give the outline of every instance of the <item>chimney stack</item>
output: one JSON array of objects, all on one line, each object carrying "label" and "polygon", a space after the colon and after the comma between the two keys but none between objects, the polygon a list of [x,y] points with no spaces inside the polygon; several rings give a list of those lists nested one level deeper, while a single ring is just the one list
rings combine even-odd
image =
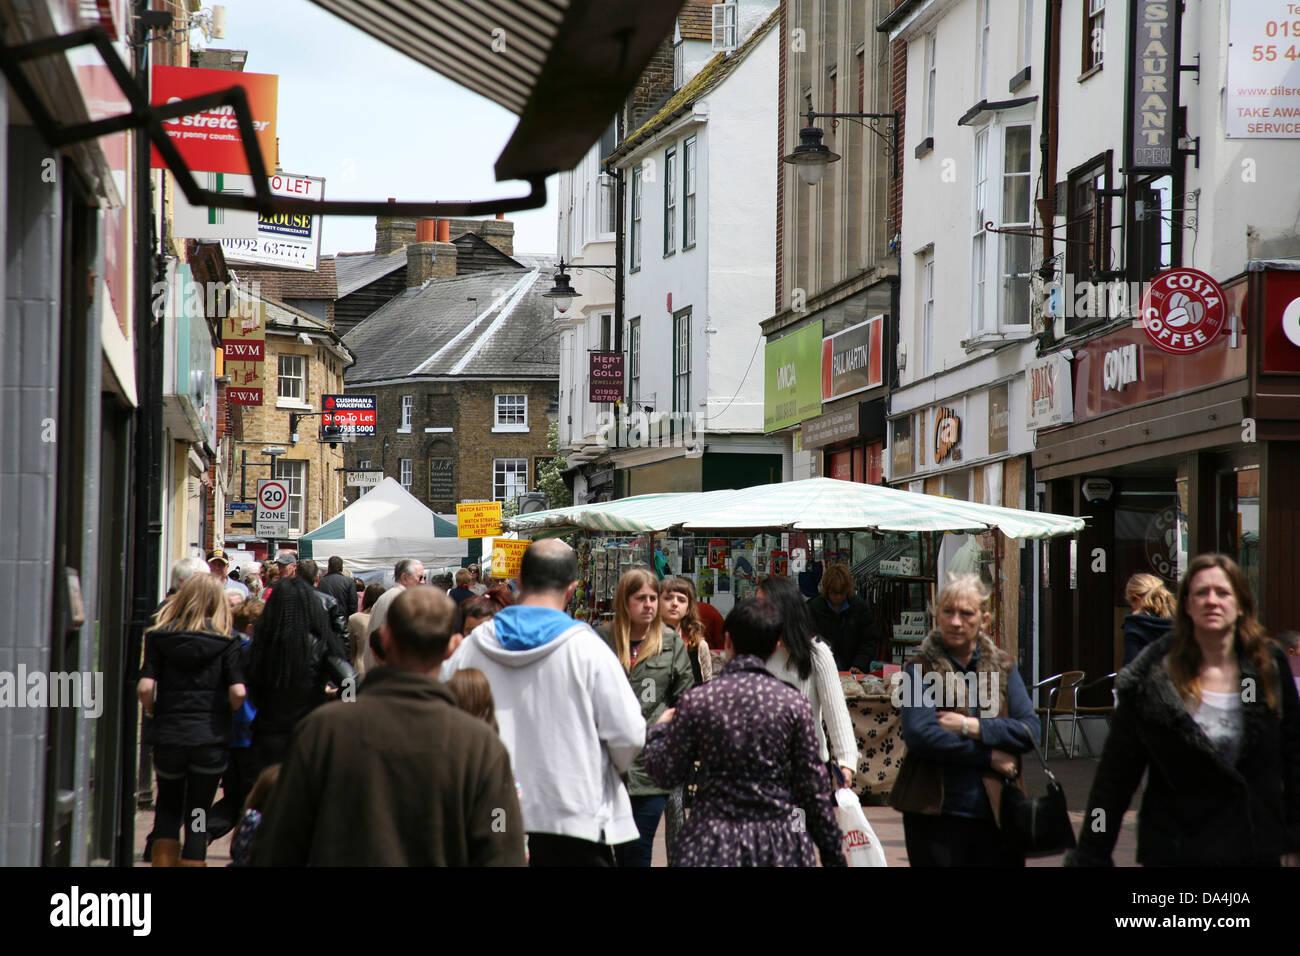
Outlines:
[{"label": "chimney stack", "polygon": [[417,221],[413,218],[380,216],[376,218],[376,230],[375,251],[376,255],[387,255],[417,240]]}]

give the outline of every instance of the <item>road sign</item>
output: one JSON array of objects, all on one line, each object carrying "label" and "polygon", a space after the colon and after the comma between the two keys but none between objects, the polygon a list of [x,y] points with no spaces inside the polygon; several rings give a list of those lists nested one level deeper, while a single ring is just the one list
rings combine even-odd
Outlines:
[{"label": "road sign", "polygon": [[287,479],[258,479],[256,518],[256,534],[260,537],[281,537],[289,535],[288,516],[289,494]]},{"label": "road sign", "polygon": [[378,487],[382,482],[384,475],[383,470],[345,470],[345,486],[372,489]]},{"label": "road sign", "polygon": [[338,426],[340,435],[376,436],[376,395],[322,395],[322,427]]},{"label": "road sign", "polygon": [[241,511],[254,511],[257,506],[253,503],[247,502],[227,502],[226,507],[228,511],[232,512]]}]

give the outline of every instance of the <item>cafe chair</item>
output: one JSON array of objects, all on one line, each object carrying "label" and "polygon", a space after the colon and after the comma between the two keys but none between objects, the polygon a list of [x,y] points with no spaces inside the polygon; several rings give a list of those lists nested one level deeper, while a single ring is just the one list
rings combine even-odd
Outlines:
[{"label": "cafe chair", "polygon": [[[1084,685],[1076,687],[1074,692],[1075,702],[1075,723],[1091,719],[1095,720],[1100,719],[1106,722],[1107,728],[1115,709],[1113,692],[1114,682],[1117,676],[1117,672],[1113,672],[1103,677]],[[1082,706],[1078,704],[1080,694],[1089,690],[1106,684],[1111,692],[1111,704],[1096,706]],[[1081,730],[1079,735],[1087,752],[1090,757],[1095,755],[1088,739],[1086,731]]]},{"label": "cafe chair", "polygon": [[1075,692],[1086,676],[1083,671],[1071,670],[1044,679],[1031,686],[1030,691],[1046,689],[1046,705],[1033,708],[1042,722],[1042,737],[1045,753],[1050,753],[1050,728],[1056,728],[1058,740],[1066,747],[1057,722],[1066,721],[1072,724],[1072,735],[1067,757],[1072,759],[1077,725],[1077,697]]}]

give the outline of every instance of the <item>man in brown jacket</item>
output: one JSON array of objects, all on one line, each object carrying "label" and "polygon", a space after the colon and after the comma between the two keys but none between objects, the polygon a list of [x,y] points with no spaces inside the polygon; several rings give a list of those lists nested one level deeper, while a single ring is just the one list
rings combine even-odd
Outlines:
[{"label": "man in brown jacket", "polygon": [[524,866],[524,830],[508,751],[489,725],[459,710],[450,691],[437,679],[444,659],[459,643],[455,602],[434,588],[420,585],[406,589],[392,602],[381,636],[387,664],[368,673],[357,700],[321,706],[298,724],[254,844],[253,865],[398,866]]}]

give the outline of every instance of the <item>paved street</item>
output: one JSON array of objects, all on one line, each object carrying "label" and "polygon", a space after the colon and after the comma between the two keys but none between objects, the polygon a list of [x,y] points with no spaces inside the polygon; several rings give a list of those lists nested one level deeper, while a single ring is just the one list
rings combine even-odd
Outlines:
[{"label": "paved street", "polygon": [[[1098,762],[1094,759],[1082,758],[1067,760],[1058,757],[1049,764],[1064,787],[1076,832],[1082,821],[1088,792]],[[866,807],[866,814],[883,846],[890,866],[908,866],[901,813],[887,807]],[[1136,807],[1139,801],[1140,792],[1133,800],[1133,808],[1125,817],[1114,857],[1116,866],[1135,866],[1136,832]],[[137,813],[135,841],[137,865],[145,865],[138,862],[153,820],[152,810]],[[229,837],[224,837],[209,848],[208,866],[226,866],[229,862]],[[1043,792],[1045,778],[1037,765],[1027,765],[1026,780],[1030,793],[1035,795]],[[656,838],[653,865],[660,868],[668,864],[662,823]],[[1061,862],[1061,854],[1027,861],[1030,867],[1058,867]]]}]

